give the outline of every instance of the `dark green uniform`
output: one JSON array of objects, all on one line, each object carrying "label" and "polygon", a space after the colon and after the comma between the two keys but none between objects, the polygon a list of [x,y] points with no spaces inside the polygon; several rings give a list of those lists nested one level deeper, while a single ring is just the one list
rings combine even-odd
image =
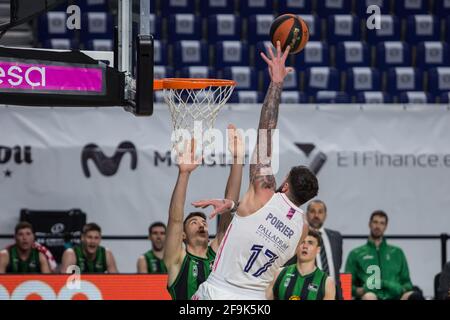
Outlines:
[{"label": "dark green uniform", "polygon": [[18,253],[17,247],[14,245],[8,249],[9,255],[9,263],[6,269],[6,273],[39,273],[41,272],[39,256],[39,251],[34,248],[31,249],[31,253],[26,261],[21,260]]},{"label": "dark green uniform", "polygon": [[[400,299],[404,293],[412,290],[413,286],[410,278],[408,264],[405,256],[403,252],[399,247],[388,245],[384,238],[377,249],[376,245],[370,239],[365,245],[355,248],[349,253],[346,264],[345,271],[352,274],[352,295],[357,298],[356,292],[358,287],[363,287],[365,292],[371,292],[375,294],[379,300],[383,300]],[[374,267],[378,267],[380,280],[378,288],[376,285],[376,275]]]},{"label": "dark green uniform", "polygon": [[165,274],[167,273],[167,269],[162,259],[160,259],[154,254],[153,250],[148,250],[144,255],[147,265],[147,270],[149,274]]},{"label": "dark green uniform", "polygon": [[284,268],[277,278],[273,288],[274,300],[323,300],[325,293],[325,287],[327,276],[323,271],[318,268],[313,272],[307,275],[303,276],[299,273],[296,263]]},{"label": "dark green uniform", "polygon": [[106,253],[106,249],[100,245],[96,251],[95,260],[93,261],[88,260],[80,246],[75,246],[73,249],[76,255],[76,263],[79,268],[81,273],[105,273],[107,270]]},{"label": "dark green uniform", "polygon": [[201,258],[193,255],[186,251],[186,255],[183,261],[179,274],[174,282],[168,289],[173,300],[189,300],[197,290],[201,283],[203,283],[208,277],[211,272],[212,267],[216,254],[212,248],[208,246],[207,258]]}]

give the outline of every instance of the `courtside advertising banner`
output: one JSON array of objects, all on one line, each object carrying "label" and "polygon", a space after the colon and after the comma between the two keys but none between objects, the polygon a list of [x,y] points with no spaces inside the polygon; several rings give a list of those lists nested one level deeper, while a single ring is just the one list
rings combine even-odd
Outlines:
[{"label": "courtside advertising banner", "polygon": [[[177,177],[177,168],[171,156],[171,141],[172,127],[170,114],[166,105],[157,105],[153,117],[137,118],[119,108],[52,108],[0,107],[0,234],[12,234],[22,208],[34,210],[67,210],[77,207],[87,213],[87,221],[101,224],[105,235],[146,235],[149,223],[159,220],[166,222],[170,198]],[[328,209],[327,227],[337,230],[344,234],[368,234],[368,222],[371,212],[382,208],[389,216],[388,234],[437,234],[449,232],[450,220],[450,111],[444,106],[383,106],[333,105],[317,107],[313,105],[281,105],[275,151],[277,166],[276,179],[280,184],[291,167],[300,164],[308,166],[317,174],[320,184],[319,198],[326,202]],[[226,156],[221,155],[226,148],[226,127],[230,122],[248,132],[257,128],[261,107],[257,105],[225,106],[219,114],[215,126],[223,135],[224,139],[216,138],[222,149],[215,160],[201,166],[191,175],[187,194],[186,213],[195,209],[189,204],[195,200],[223,197],[229,170]],[[432,279],[440,269],[439,241],[403,241],[398,243],[406,252],[413,282],[419,284],[428,294],[432,295]],[[127,246],[122,245],[115,253],[121,272],[134,272],[137,258],[149,244],[143,243],[139,249],[132,243]],[[247,147],[247,157],[241,194],[248,188],[248,159],[254,144]],[[345,242],[344,247],[344,258],[353,247],[360,243]],[[210,221],[210,233],[215,234],[216,222]],[[119,246],[118,242],[108,242],[110,246]],[[245,138],[253,144],[254,138]]]}]

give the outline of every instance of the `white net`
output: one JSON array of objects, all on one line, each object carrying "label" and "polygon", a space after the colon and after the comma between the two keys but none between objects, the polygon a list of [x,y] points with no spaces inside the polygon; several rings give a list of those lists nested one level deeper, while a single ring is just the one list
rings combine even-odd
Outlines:
[{"label": "white net", "polygon": [[198,137],[201,133],[202,143],[202,148],[206,149],[214,144],[214,136],[205,134],[207,131],[214,128],[216,118],[220,110],[226,103],[230,97],[234,89],[234,85],[228,85],[224,86],[211,86],[201,89],[164,89],[164,98],[170,109],[173,127],[172,143],[174,148],[189,137]]}]

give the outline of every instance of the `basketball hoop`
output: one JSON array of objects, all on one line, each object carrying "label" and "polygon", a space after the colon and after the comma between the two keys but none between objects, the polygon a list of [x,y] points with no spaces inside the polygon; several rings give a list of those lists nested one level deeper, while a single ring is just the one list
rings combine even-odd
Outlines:
[{"label": "basketball hoop", "polygon": [[[164,90],[164,101],[168,104],[171,115],[174,134],[179,130],[187,130],[193,138],[195,125],[201,123],[202,127],[202,139],[206,131],[214,128],[215,121],[219,111],[223,107],[230,97],[237,83],[233,80],[211,79],[181,78],[168,78],[166,79],[154,80],[154,90]],[[213,144],[213,141],[206,139],[202,144],[204,149]],[[177,145],[183,137],[173,140],[173,146]]]}]

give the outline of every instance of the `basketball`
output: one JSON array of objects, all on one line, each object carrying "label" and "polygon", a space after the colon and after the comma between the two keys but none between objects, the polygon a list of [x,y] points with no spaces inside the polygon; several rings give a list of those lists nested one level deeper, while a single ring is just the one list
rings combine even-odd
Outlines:
[{"label": "basketball", "polygon": [[294,14],[283,14],[275,19],[271,24],[270,33],[270,37],[272,44],[276,47],[277,41],[280,41],[283,52],[289,44],[291,47],[290,54],[296,54],[302,51],[309,39],[309,32],[308,27],[306,23],[303,19],[298,16]]}]

